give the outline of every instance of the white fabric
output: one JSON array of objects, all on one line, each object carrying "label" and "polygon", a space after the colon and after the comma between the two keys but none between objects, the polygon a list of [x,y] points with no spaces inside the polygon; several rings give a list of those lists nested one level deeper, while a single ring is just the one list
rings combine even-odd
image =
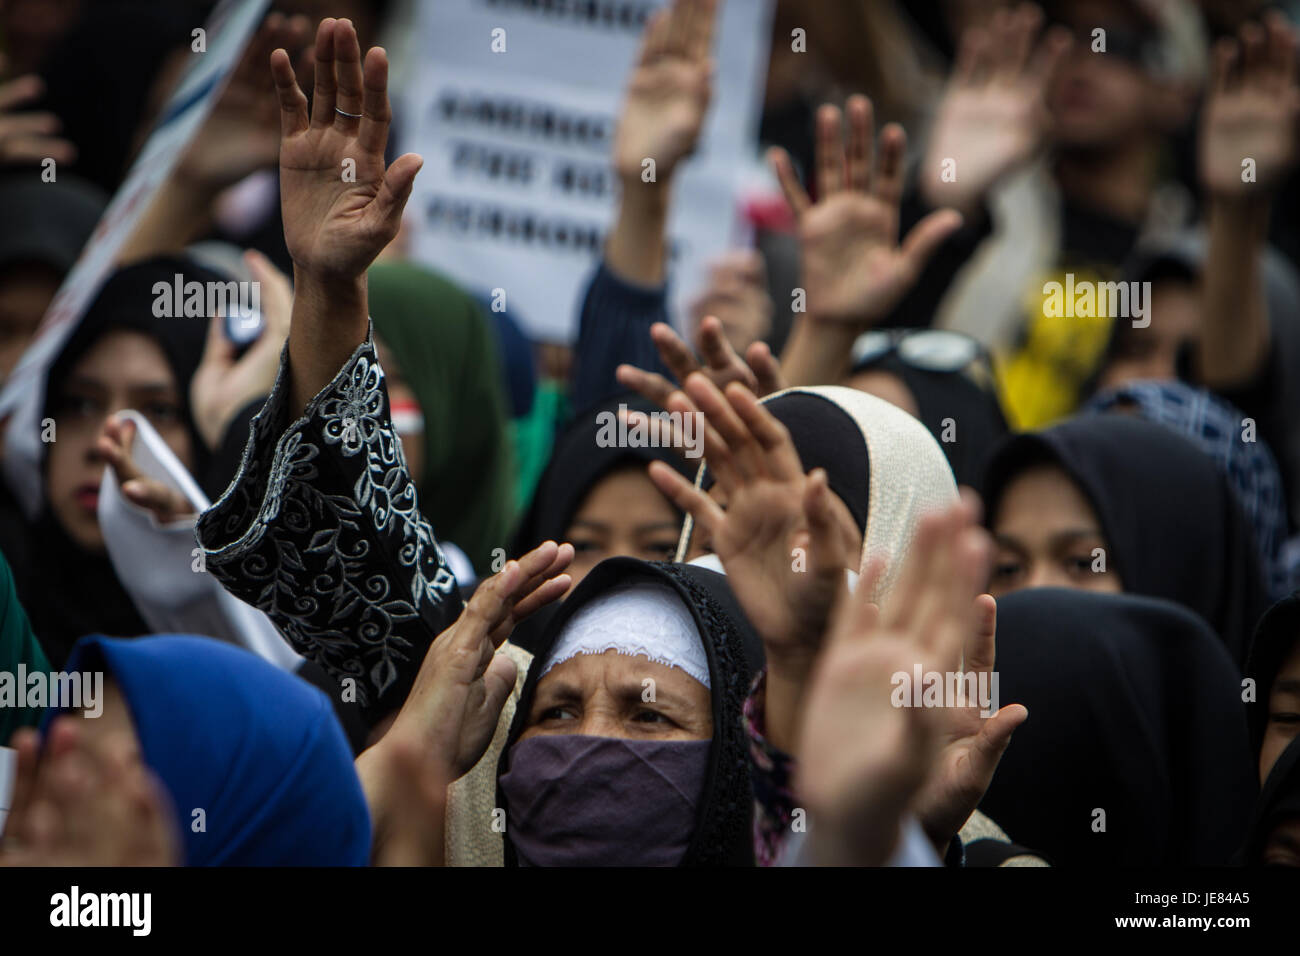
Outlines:
[{"label": "white fabric", "polygon": [[197,515],[210,506],[207,497],[146,418],[131,410],[121,414],[135,423],[137,432],[132,451],[133,461],[143,474],[167,485],[187,498],[196,513],[163,526],[152,513],[123,498],[112,468],[106,468],[100,487],[98,517],[108,552],[118,578],[152,632],[196,634],[218,638],[243,647],[284,670],[295,671],[302,660],[263,613],[231,596],[210,574],[194,570],[196,542],[194,528]]},{"label": "white fabric", "polygon": [[556,666],[580,654],[601,654],[611,650],[629,656],[643,656],[656,663],[681,669],[708,689],[710,685],[707,656],[694,618],[676,593],[664,584],[645,581],[616,587],[585,604],[566,623],[542,672],[542,677]]},{"label": "white fabric", "polygon": [[[840,386],[817,386],[786,389],[763,398],[765,404],[784,394],[799,393],[821,396],[839,407],[857,423],[867,445],[870,475],[867,523],[859,570],[874,556],[884,559],[885,569],[868,599],[883,607],[895,585],[921,516],[950,506],[960,499],[953,474],[940,445],[920,421],[890,403],[856,389]],[[684,561],[693,525],[691,515],[686,517],[676,559]],[[704,465],[696,475],[697,488],[703,483]]]}]

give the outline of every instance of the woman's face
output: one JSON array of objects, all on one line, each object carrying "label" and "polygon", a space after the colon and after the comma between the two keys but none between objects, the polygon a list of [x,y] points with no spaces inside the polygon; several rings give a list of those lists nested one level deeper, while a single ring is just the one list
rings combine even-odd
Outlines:
[{"label": "woman's face", "polygon": [[1084,495],[1062,469],[1054,465],[1041,465],[1025,470],[1008,485],[1000,501],[992,529],[997,549],[988,592],[996,597],[1025,588],[1058,587],[1119,594],[1123,589],[1117,572],[1112,569],[1100,523]]},{"label": "woman's face", "polygon": [[711,739],[713,732],[711,693],[704,685],[680,669],[610,650],[602,654],[579,654],[553,667],[538,683],[527,727],[520,739],[544,735],[580,735],[642,740],[690,740]]},{"label": "woman's face", "polygon": [[130,408],[144,415],[186,468],[193,469],[193,445],[186,425],[182,394],[161,347],[151,337],[135,331],[113,330],[102,336],[70,370],[53,402],[54,439],[48,450],[46,492],[53,514],[70,537],[87,550],[101,550],[104,544],[97,517],[99,490],[105,464],[94,448],[105,419]]},{"label": "woman's face", "polygon": [[[400,364],[393,353],[376,334],[375,339],[376,354],[385,375],[385,382],[389,397],[390,405],[393,409],[409,408],[416,409],[420,408],[414,392],[405,378]],[[423,479],[425,466],[423,432],[399,432],[398,435],[409,474],[417,487]]]},{"label": "woman's face", "polygon": [[600,561],[613,556],[629,556],[652,561],[671,560],[675,551],[681,524],[681,517],[671,504],[655,487],[640,464],[617,469],[606,475],[592,487],[576,512],[564,536],[575,548],[575,558],[568,570],[575,587]]},{"label": "woman's face", "polygon": [[1289,655],[1284,661],[1273,682],[1267,703],[1268,717],[1260,752],[1259,765],[1260,784],[1264,783],[1277,760],[1286,748],[1300,733],[1300,640],[1296,640]]}]

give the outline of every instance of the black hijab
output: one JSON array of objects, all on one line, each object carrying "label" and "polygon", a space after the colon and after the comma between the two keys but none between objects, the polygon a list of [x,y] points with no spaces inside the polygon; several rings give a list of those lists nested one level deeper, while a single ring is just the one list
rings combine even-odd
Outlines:
[{"label": "black hijab", "polygon": [[549,461],[539,480],[531,503],[516,532],[513,553],[520,556],[547,540],[562,541],[582,503],[595,485],[614,470],[630,464],[648,465],[652,461],[664,461],[689,478],[694,478],[695,469],[672,447],[602,447],[597,440],[608,415],[613,415],[616,423],[620,405],[625,405],[629,411],[657,412],[662,410],[632,393],[625,393],[578,412],[557,438]]},{"label": "black hijab", "polygon": [[[1000,700],[1025,704],[1030,718],[1014,735],[980,807],[1016,841],[1042,851],[1056,866],[1219,865],[1228,863],[1242,841],[1257,788],[1236,667],[1202,620],[1174,603],[1142,597],[1045,588],[1016,592],[999,601],[996,671],[1000,676]],[[1095,810],[1105,810],[1105,832],[1094,831]]]},{"label": "black hijab", "polygon": [[1253,639],[1245,674],[1255,681],[1255,700],[1248,707],[1248,712],[1253,752],[1259,754],[1267,726],[1270,694],[1278,673],[1300,638],[1300,589],[1274,604],[1261,618]]},{"label": "black hijab", "polygon": [[[639,580],[665,584],[678,595],[695,620],[708,660],[714,734],[698,817],[682,866],[753,866],[753,804],[748,745],[741,712],[754,677],[762,665],[761,643],[736,602],[723,575],[697,566],[617,557],[599,563],[552,616],[538,643],[498,769],[498,779],[509,770],[511,749],[525,730],[541,672],[567,621],[584,605],[615,586]],[[519,865],[508,829],[505,835],[505,865]],[[507,806],[498,786],[498,806]]]},{"label": "black hijab", "polygon": [[1265,782],[1244,844],[1242,861],[1246,865],[1260,865],[1269,836],[1278,825],[1300,816],[1300,736],[1292,741],[1279,757]]},{"label": "black hijab", "polygon": [[[106,551],[86,551],[67,534],[45,500],[34,523],[6,521],[1,529],[3,550],[11,556],[21,600],[54,667],[61,667],[76,640],[92,632],[114,636],[138,636],[149,629],[118,579]],[[42,419],[55,416],[65,380],[78,361],[107,333],[118,330],[142,332],[158,343],[177,382],[198,474],[202,474],[208,458],[189,407],[188,385],[201,358],[207,332],[206,318],[158,318],[153,315],[154,282],[164,281],[170,286],[178,272],[185,281],[221,281],[219,277],[179,257],[160,257],[119,270],[110,277],[48,370]]]},{"label": "black hijab", "polygon": [[[855,367],[854,373],[872,370],[890,373],[899,378],[914,397],[918,412],[917,416],[939,443],[953,471],[957,484],[977,487],[993,448],[1009,431],[998,394],[992,384],[984,388],[967,374],[960,371],[931,371],[914,367],[900,360],[896,354],[890,353]],[[949,418],[955,423],[955,441],[944,441],[945,422]]]},{"label": "black hijab", "polygon": [[1159,425],[1125,416],[1087,416],[1067,421],[1039,433],[1014,435],[997,447],[988,466],[983,487],[989,528],[995,525],[1001,496],[1015,477],[1037,464],[1057,464],[1070,476],[1093,507],[1107,542],[1107,559],[1118,572],[1126,593],[1170,599],[1196,611],[1216,630],[1239,666],[1243,664],[1250,634],[1267,601],[1254,536],[1229,487],[1212,460],[1188,440]]}]

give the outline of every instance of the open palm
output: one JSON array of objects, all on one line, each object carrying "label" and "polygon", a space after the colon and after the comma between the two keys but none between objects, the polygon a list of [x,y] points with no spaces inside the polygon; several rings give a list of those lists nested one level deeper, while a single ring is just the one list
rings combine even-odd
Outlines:
[{"label": "open palm", "polygon": [[907,139],[901,127],[891,124],[882,131],[879,170],[873,170],[872,107],[867,97],[854,96],[848,102],[849,133],[847,154],[841,128],[841,112],[834,106],[822,106],[817,119],[817,201],[814,205],[796,176],[789,156],[783,150],[773,149],[770,158],[798,222],[808,312],[819,319],[867,326],[885,317],[917,280],[924,266],[941,243],[961,224],[960,215],[949,209],[930,213],[899,243],[899,209],[903,187],[903,158]]},{"label": "open palm", "polygon": [[[1202,180],[1211,192],[1221,195],[1244,195],[1251,190],[1276,185],[1294,165],[1296,158],[1296,124],[1300,111],[1300,90],[1296,83],[1296,40],[1281,16],[1267,18],[1264,28],[1250,22],[1243,27],[1239,44],[1227,38],[1216,47],[1212,83],[1201,132],[1200,159]],[[1248,159],[1255,165],[1253,181],[1244,180],[1243,162]]]},{"label": "open palm", "polygon": [[709,56],[717,0],[677,0],[671,8],[658,12],[647,28],[636,68],[631,77],[614,144],[614,166],[624,179],[640,177],[645,159],[654,159],[656,180],[667,177],[678,163],[695,148],[709,103],[711,82]]},{"label": "open palm", "polygon": [[287,246],[296,266],[323,278],[360,276],[399,230],[401,213],[422,160],[414,154],[403,154],[386,171],[384,157],[391,115],[387,92],[387,56],[381,48],[370,49],[363,64],[355,31],[349,21],[325,19],[318,29],[315,50],[315,87],[309,119],[306,97],[298,86],[289,58],[283,49],[272,53],[271,65],[281,107],[280,171],[282,208]]}]

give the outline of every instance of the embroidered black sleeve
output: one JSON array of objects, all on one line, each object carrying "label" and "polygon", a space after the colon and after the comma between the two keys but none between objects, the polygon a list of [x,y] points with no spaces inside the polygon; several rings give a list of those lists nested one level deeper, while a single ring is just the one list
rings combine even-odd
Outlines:
[{"label": "embroidered black sleeve", "polygon": [[462,605],[456,581],[429,525],[419,512],[416,491],[392,425],[383,373],[370,334],[337,375],[310,403],[301,418],[289,423],[287,345],[274,388],[261,412],[253,419],[239,471],[230,487],[198,520],[197,537],[209,571],[234,595],[265,612],[297,651],[327,670],[346,691],[353,689],[365,715],[373,720],[399,705],[410,688],[429,643],[459,615]]}]

